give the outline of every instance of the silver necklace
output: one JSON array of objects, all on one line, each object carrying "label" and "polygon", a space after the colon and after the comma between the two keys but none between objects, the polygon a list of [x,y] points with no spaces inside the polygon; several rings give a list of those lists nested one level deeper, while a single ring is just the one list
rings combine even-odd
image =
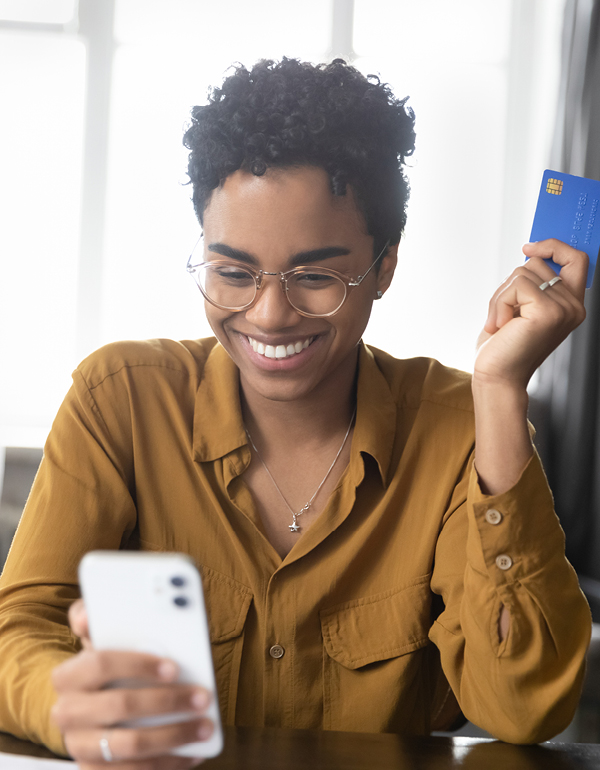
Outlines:
[{"label": "silver necklace", "polygon": [[255,444],[247,427],[244,427],[251,445],[280,496],[292,515],[293,519],[289,528],[293,533],[298,533],[301,529],[297,522],[299,516],[305,513],[311,506],[317,495],[328,478],[334,467],[347,441],[356,413],[356,408],[355,408],[342,443],[331,465],[313,495],[301,509],[295,512],[291,507],[282,492],[259,452]]}]

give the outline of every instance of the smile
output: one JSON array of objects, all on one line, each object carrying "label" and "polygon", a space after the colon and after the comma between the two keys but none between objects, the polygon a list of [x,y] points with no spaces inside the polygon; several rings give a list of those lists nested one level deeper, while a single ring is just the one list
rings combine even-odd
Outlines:
[{"label": "smile", "polygon": [[284,345],[266,345],[248,336],[247,338],[254,352],[267,358],[276,359],[284,359],[298,354],[308,347],[312,343],[315,338],[311,337],[301,341]]}]

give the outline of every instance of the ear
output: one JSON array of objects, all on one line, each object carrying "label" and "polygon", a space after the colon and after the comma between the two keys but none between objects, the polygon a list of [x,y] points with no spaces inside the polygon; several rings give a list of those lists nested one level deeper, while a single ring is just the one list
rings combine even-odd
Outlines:
[{"label": "ear", "polygon": [[387,252],[383,258],[382,257],[380,268],[377,274],[377,290],[384,294],[390,286],[397,264],[399,243],[394,245],[389,246]]}]

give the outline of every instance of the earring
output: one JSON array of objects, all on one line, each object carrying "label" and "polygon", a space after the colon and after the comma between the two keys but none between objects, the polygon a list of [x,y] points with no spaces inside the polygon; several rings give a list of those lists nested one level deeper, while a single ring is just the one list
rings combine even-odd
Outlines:
[{"label": "earring", "polygon": [[376,295],[376,299],[381,299],[383,295],[383,292],[379,290],[377,290]]}]

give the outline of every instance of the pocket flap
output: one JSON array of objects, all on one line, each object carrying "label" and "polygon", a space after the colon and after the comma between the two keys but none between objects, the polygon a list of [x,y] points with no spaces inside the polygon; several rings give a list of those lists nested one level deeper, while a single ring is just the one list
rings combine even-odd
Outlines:
[{"label": "pocket flap", "polygon": [[320,614],[322,632],[325,648],[329,656],[348,669],[356,669],[371,663],[406,654],[427,645],[430,622],[430,574],[416,579],[406,586],[322,610]]},{"label": "pocket flap", "polygon": [[201,564],[200,568],[209,621],[211,643],[220,643],[238,637],[242,634],[247,615],[253,596],[249,588],[227,576]]}]

